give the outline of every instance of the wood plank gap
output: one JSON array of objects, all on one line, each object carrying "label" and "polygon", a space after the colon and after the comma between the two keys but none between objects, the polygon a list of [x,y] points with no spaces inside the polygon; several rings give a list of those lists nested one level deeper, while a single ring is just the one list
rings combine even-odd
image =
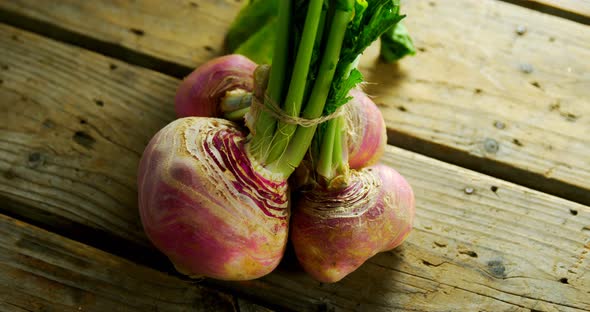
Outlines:
[{"label": "wood plank gap", "polygon": [[590,192],[580,187],[557,180],[546,177],[542,175],[487,158],[472,155],[464,151],[430,141],[425,140],[407,133],[396,131],[392,129],[388,129],[388,144],[436,159],[448,163],[478,172],[503,180],[518,184],[529,188],[585,205],[590,205]]},{"label": "wood plank gap", "polygon": [[159,58],[110,42],[91,37],[69,30],[58,25],[31,18],[21,14],[0,8],[0,22],[21,29],[67,44],[76,46],[102,54],[125,62],[134,65],[150,69],[181,79],[190,73],[192,69],[186,66]]},{"label": "wood plank gap", "polygon": [[[25,222],[0,214],[0,311],[82,311],[105,311],[110,308],[119,311],[184,311],[188,310],[203,311],[239,311],[235,296],[211,289],[187,280],[181,280],[127,260],[33,226]],[[256,310],[255,304],[253,311],[264,311]]]},{"label": "wood plank gap", "polygon": [[[472,1],[429,0],[425,1],[406,1],[402,6],[408,17],[406,24],[419,51],[415,57],[403,59],[396,67],[377,62],[378,46],[372,46],[361,61],[360,68],[370,83],[366,90],[378,100],[388,127],[430,141],[482,158],[478,167],[486,166],[488,158],[507,165],[536,173],[538,177],[562,181],[563,185],[576,185],[575,193],[582,189],[590,193],[590,164],[587,159],[589,140],[584,134],[590,127],[587,117],[590,113],[583,100],[588,97],[587,65],[589,28],[583,24],[497,0]],[[4,10],[55,25],[73,32],[138,51],[143,54],[192,68],[222,53],[223,36],[241,4],[234,1],[200,0],[192,3],[180,0],[170,1],[164,10],[150,1],[112,1],[82,2],[75,0],[64,0],[58,5],[40,5],[34,0],[15,0],[1,3]],[[585,2],[574,0],[532,0],[588,16]],[[442,21],[447,27],[432,27],[432,19]],[[505,180],[517,183],[523,179],[519,175]],[[150,96],[156,92],[146,92],[139,97]],[[488,138],[491,146],[486,150]],[[497,177],[495,172],[485,172]]]},{"label": "wood plank gap", "polygon": [[[590,208],[470,171],[388,145],[382,162],[398,169],[410,182],[416,195],[417,213],[415,229],[404,245],[394,251],[379,254],[338,284],[323,284],[315,282],[294,264],[292,252],[276,272],[255,281],[226,283],[227,287],[267,302],[273,302],[295,310],[391,311],[396,310],[448,311],[461,305],[465,310],[508,311],[563,311],[590,310],[589,292],[590,276],[585,269],[590,242]],[[0,140],[0,197],[15,203],[11,210],[24,215],[28,209],[46,223],[61,219],[90,226],[140,244],[145,243],[138,216],[135,189],[138,154],[130,151],[141,151],[152,135],[174,117],[172,100],[177,80],[150,70],[126,64],[79,48],[66,45],[1,24],[0,41],[4,46],[0,53],[5,69],[1,71],[0,106],[6,115],[0,134],[11,139]],[[71,137],[82,131],[96,138],[94,143],[83,147]],[[81,193],[101,200],[99,204],[75,201]],[[110,136],[114,141],[103,139],[87,128],[89,124],[96,125],[105,136]],[[143,115],[130,113],[129,106],[134,101]],[[29,91],[38,86],[53,86],[34,92]],[[112,220],[97,220],[97,216],[109,215]],[[71,63],[64,69],[64,54]],[[79,117],[86,118],[87,124],[81,125]],[[509,226],[516,221],[524,226]],[[114,193],[119,200],[110,199]],[[576,304],[576,309],[565,306]]]},{"label": "wood plank gap", "polygon": [[[540,174],[528,171],[500,162],[472,155],[464,151],[423,139],[388,128],[389,144],[472,170],[494,177],[586,205],[590,205],[590,192],[575,185],[548,178]],[[156,71],[181,79],[191,72],[191,68],[146,54],[126,47],[77,33],[54,24],[42,21],[0,8],[0,22],[35,33],[54,40],[83,48],[138,66]],[[531,9],[537,10],[536,7],[545,7],[560,11],[553,7],[530,1],[508,0],[498,0],[511,3],[516,2],[531,2]]]},{"label": "wood plank gap", "polygon": [[[198,283],[194,280],[179,273],[172,268],[168,259],[155,249],[138,247],[138,245],[107,233],[99,231],[77,224],[67,230],[63,228],[58,227],[16,214],[14,209],[6,209],[6,201],[0,208],[0,225],[22,225],[25,233],[42,233],[46,235],[39,235],[40,239],[47,240],[52,242],[59,238],[60,243],[53,245],[41,244],[34,242],[27,244],[34,247],[48,250],[57,247],[57,252],[62,252],[62,244],[70,245],[75,244],[109,254],[109,257],[117,257],[142,267],[157,271],[188,285],[202,285],[207,292],[215,293],[220,291],[228,296],[234,311],[239,312],[243,311],[250,312],[271,312],[275,309],[283,307],[269,305],[251,296],[238,296],[235,291],[226,287],[222,290],[220,286],[202,281]],[[0,295],[0,311],[2,311],[3,297]]]},{"label": "wood plank gap", "polygon": [[57,222],[49,222],[47,218],[59,218],[56,216],[46,216],[40,217],[31,213],[36,210],[23,204],[6,198],[2,198],[2,204],[0,207],[0,214],[31,225],[46,231],[54,233],[57,235],[68,238],[97,249],[131,261],[140,265],[146,266],[168,274],[183,278],[185,277],[179,274],[170,266],[169,261],[166,257],[151,246],[140,245],[115,235],[111,233],[77,223],[66,220],[54,220]]},{"label": "wood plank gap", "polygon": [[577,12],[568,10],[564,8],[553,6],[548,3],[534,1],[528,0],[498,0],[504,2],[509,3],[551,15],[566,19],[586,25],[590,25],[590,17],[584,14]]}]

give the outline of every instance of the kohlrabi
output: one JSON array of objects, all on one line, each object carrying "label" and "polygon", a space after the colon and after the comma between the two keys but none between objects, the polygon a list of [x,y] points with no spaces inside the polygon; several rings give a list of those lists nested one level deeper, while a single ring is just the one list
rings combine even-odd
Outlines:
[{"label": "kohlrabi", "polygon": [[[211,110],[226,106],[233,115],[240,115],[241,109],[248,109],[246,128],[225,119],[201,117],[185,117],[172,122],[154,136],[142,155],[138,175],[139,211],[146,234],[156,247],[169,257],[179,271],[190,276],[207,277],[225,280],[245,280],[257,278],[269,273],[277,266],[285,250],[290,221],[291,189],[288,180],[306,156],[311,157],[314,179],[299,190],[306,192],[296,204],[292,233],[296,253],[304,268],[319,280],[332,281],[340,279],[375,253],[398,245],[409,232],[413,215],[413,197],[410,187],[393,169],[380,165],[357,171],[349,170],[345,114],[340,114],[340,107],[352,100],[351,91],[363,78],[355,66],[364,49],[401,19],[398,0],[278,0],[272,63],[267,79],[255,79],[244,83],[241,78],[252,74],[252,64],[243,60],[232,66],[223,66],[238,58],[203,65],[202,72],[210,73],[213,81],[200,74],[186,78],[188,87],[179,87],[176,104],[178,115],[192,114],[217,115]],[[341,244],[346,238],[329,231],[324,225],[334,225],[333,230],[351,234],[350,238],[358,237],[359,244]],[[197,97],[197,108],[188,105],[192,92],[209,90]],[[353,221],[360,226],[351,230],[343,218],[359,217]],[[252,106],[246,107],[243,94],[230,94],[234,92],[250,93]],[[342,253],[359,255],[353,261]],[[237,101],[219,104],[220,98],[228,99]],[[379,225],[381,232],[370,229],[371,225]],[[306,216],[308,211],[313,211],[311,219]],[[256,71],[263,71],[269,67],[259,67]],[[322,257],[330,259],[328,267]],[[333,237],[334,245],[330,245],[329,237]],[[342,252],[333,252],[339,246]]]}]

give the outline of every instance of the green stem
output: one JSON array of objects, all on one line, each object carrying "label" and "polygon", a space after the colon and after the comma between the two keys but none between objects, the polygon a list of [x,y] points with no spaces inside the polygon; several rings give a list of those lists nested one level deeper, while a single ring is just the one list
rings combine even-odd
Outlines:
[{"label": "green stem", "polygon": [[320,151],[320,155],[318,163],[316,168],[316,172],[321,176],[327,178],[331,178],[333,175],[333,169],[332,165],[333,155],[335,143],[335,139],[337,131],[337,119],[333,119],[328,121],[325,132],[324,132],[321,140]]},{"label": "green stem", "polygon": [[337,118],[329,121],[326,128],[326,131],[322,133],[319,160],[317,164],[316,171],[322,178],[321,180],[330,181],[337,176],[345,174],[348,169],[347,151],[344,139],[345,133],[345,120],[343,116]]},{"label": "green stem", "polygon": [[[269,83],[267,88],[268,98],[264,98],[264,104],[270,108],[270,101],[277,103],[281,103],[283,99],[287,76],[287,68],[289,57],[289,51],[290,47],[289,43],[291,22],[292,1],[280,1],[279,9],[277,39],[273,55],[273,62],[269,77]],[[259,112],[254,135],[250,141],[249,148],[254,158],[263,163],[266,163],[266,150],[271,143],[276,127],[276,119],[264,110]]]},{"label": "green stem", "polygon": [[340,116],[337,120],[337,124],[334,142],[334,148],[333,153],[332,164],[335,169],[335,174],[338,175],[344,174],[349,168],[348,163],[348,148],[345,137],[346,137],[346,121],[344,116]]},{"label": "green stem", "polygon": [[[331,85],[339,58],[346,29],[354,14],[353,10],[354,0],[339,1],[330,26],[328,39],[317,77],[307,104],[302,114],[303,118],[312,119],[317,118],[321,116],[327,99],[329,94]],[[300,163],[306,154],[315,133],[317,126],[305,127],[297,127],[297,129],[294,136],[288,146],[285,155],[281,160],[273,169],[273,171],[283,173],[286,177],[290,175]]]},{"label": "green stem", "polygon": [[[284,112],[291,117],[299,116],[301,109],[312,58],[316,37],[320,23],[323,4],[324,0],[311,0],[308,7],[302,38],[300,42],[288,91],[283,107]],[[271,163],[279,158],[283,155],[288,144],[297,128],[297,125],[289,124],[279,121],[278,126],[273,138],[271,147],[266,162]]]},{"label": "green stem", "polygon": [[[331,121],[327,128],[331,130],[324,132],[321,139],[320,158],[316,171],[324,178],[328,181],[330,181],[335,177],[342,174],[345,174],[348,169],[348,157],[347,152],[348,146],[344,146],[345,142],[343,139],[346,133],[344,134],[346,121],[343,115]],[[346,67],[344,79],[348,78],[353,70],[357,68],[360,60],[360,55],[358,55],[356,59]]]}]

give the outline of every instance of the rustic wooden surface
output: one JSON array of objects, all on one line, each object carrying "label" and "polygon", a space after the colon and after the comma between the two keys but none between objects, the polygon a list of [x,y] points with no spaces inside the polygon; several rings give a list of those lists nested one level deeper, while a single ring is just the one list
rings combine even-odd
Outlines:
[{"label": "rustic wooden surface", "polygon": [[[587,269],[590,263],[590,208],[565,200],[397,148],[388,147],[384,162],[395,167],[408,178],[416,193],[417,203],[416,229],[401,248],[376,256],[339,284],[323,284],[315,282],[301,271],[290,253],[276,272],[259,280],[240,283],[224,283],[206,280],[203,285],[231,291],[282,310],[287,308],[299,311],[345,310],[376,311],[405,310],[427,311],[472,310],[497,311],[590,311],[590,277]],[[28,219],[42,226],[62,228],[63,234],[79,240],[67,227],[72,224],[92,228],[115,238],[100,247],[106,250],[127,243],[149,246],[141,230],[137,212],[135,176],[139,156],[150,137],[161,127],[173,119],[172,98],[179,81],[156,72],[140,68],[85,50],[60,43],[2,24],[0,32],[0,110],[4,112],[0,129],[0,200],[6,204],[1,209],[7,214]],[[86,239],[87,243],[101,245],[100,237]],[[170,269],[170,264],[158,263],[158,267]]]},{"label": "rustic wooden surface", "polygon": [[586,0],[502,0],[504,1],[516,4],[535,10],[573,20],[588,25],[590,24],[590,1]]},{"label": "rustic wooden surface", "polygon": [[190,281],[167,275],[149,268],[143,267],[105,252],[56,235],[0,214],[0,311],[182,311],[236,311],[235,302],[231,296],[206,289]]},{"label": "rustic wooden surface", "polygon": [[566,11],[575,12],[581,15],[585,16],[590,17],[590,1],[586,0],[536,0],[532,2],[537,2],[545,5],[561,9]]},{"label": "rustic wooden surface", "polygon": [[[65,226],[68,221],[119,234],[137,243],[146,243],[137,219],[135,173],[139,158],[151,136],[173,117],[173,99],[177,80],[148,70],[128,66],[115,60],[107,59],[86,51],[50,41],[6,26],[0,26],[0,80],[0,109],[3,113],[0,129],[0,163],[2,194],[7,200],[24,205],[30,210],[23,213]],[[63,220],[55,219],[55,215],[61,216]]]},{"label": "rustic wooden surface", "polygon": [[[376,45],[366,53],[360,68],[371,83],[367,88],[381,106],[390,131],[390,143],[411,150],[586,204],[590,204],[590,132],[590,61],[590,28],[584,25],[495,0],[423,0],[404,2],[403,10],[408,16],[406,23],[419,50],[418,56],[403,60],[397,67],[376,63]],[[58,3],[29,0],[13,0],[0,3],[0,17],[20,25],[63,38],[74,32],[94,39],[86,40],[73,37],[78,44],[143,65],[152,60],[158,70],[178,74],[177,63],[185,67],[184,72],[223,52],[223,35],[240,6],[241,2],[208,0],[194,1],[170,0],[163,6],[157,0],[91,1],[65,0]],[[578,0],[557,3],[583,13],[588,4]],[[52,27],[28,22],[20,16],[43,21]],[[121,52],[112,45],[128,49]],[[151,59],[139,61],[145,54]],[[167,64],[159,64],[157,60],[164,60]]]},{"label": "rustic wooden surface", "polygon": [[564,11],[576,13],[583,16],[590,18],[590,1],[586,0],[536,0],[532,2],[537,2],[544,5],[556,8]]},{"label": "rustic wooden surface", "polygon": [[[406,11],[409,16],[406,23],[414,37],[419,52],[417,56],[405,59],[396,67],[375,63],[376,49],[368,51],[361,69],[372,84],[366,88],[380,105],[386,121],[391,126],[390,141],[397,145],[451,162],[468,165],[474,169],[590,205],[590,139],[590,75],[590,27],[497,1],[467,1],[437,1],[433,7],[425,1],[407,2]],[[441,22],[445,27],[431,27],[433,19]],[[522,35],[517,34],[520,25],[526,29]]]}]

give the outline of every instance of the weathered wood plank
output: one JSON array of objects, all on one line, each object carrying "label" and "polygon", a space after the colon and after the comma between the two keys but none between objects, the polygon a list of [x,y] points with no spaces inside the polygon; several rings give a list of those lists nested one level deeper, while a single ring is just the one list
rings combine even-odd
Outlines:
[{"label": "weathered wood plank", "polygon": [[501,0],[523,6],[531,9],[573,20],[585,24],[590,24],[590,1],[586,0]]},{"label": "weathered wood plank", "polygon": [[585,17],[590,18],[590,1],[586,0],[536,0],[534,1],[549,7],[553,7],[557,9],[578,14]]},{"label": "weathered wood plank", "polygon": [[[404,11],[409,16],[406,21],[419,49],[418,56],[403,60],[397,67],[376,63],[376,46],[369,50],[360,65],[370,83],[367,88],[380,104],[390,130],[390,143],[576,201],[590,205],[590,138],[585,134],[590,133],[590,62],[590,28],[573,22],[494,0],[473,1],[467,0],[404,1]],[[88,46],[133,62],[138,57],[128,57],[125,51],[113,52],[109,50],[114,45],[191,68],[222,52],[223,35],[241,4],[234,1],[203,0],[199,1],[170,0],[163,6],[155,0],[93,1],[66,0],[55,3],[26,0],[1,1],[0,8],[4,17],[14,14],[11,23],[21,23],[20,15],[45,22],[66,31],[78,33],[110,44],[102,49],[99,43],[94,42]],[[32,25],[35,30],[48,35],[67,36],[42,25]],[[166,70],[166,66],[157,65],[159,70]],[[83,47],[83,40],[76,38]]]},{"label": "weathered wood plank", "polygon": [[125,0],[84,1],[72,0],[59,1],[53,4],[31,0],[17,0],[0,2],[0,9],[54,24],[67,30],[79,33],[111,43],[116,43],[132,50],[136,50],[146,54],[187,66],[192,67],[222,53],[224,36],[227,29],[243,3],[239,1],[229,0],[196,0],[192,1],[180,0],[167,1],[165,6],[160,0],[143,0],[139,1]]},{"label": "weathered wood plank", "polygon": [[[301,272],[289,254],[277,272],[259,280],[241,283],[205,282],[250,296],[272,305],[299,311],[334,309],[339,310],[384,311],[396,310],[445,311],[458,309],[505,311],[554,310],[571,311],[590,310],[590,277],[588,273],[590,242],[590,208],[389,146],[384,160],[405,175],[413,186],[417,197],[417,214],[416,229],[402,248],[375,257],[340,283],[329,285],[317,283]],[[138,221],[135,178],[138,159],[143,147],[155,132],[173,118],[171,100],[178,81],[154,72],[124,64],[94,53],[58,43],[6,26],[0,26],[0,110],[5,113],[0,117],[0,200],[5,201],[8,213],[34,219],[37,223],[51,225],[59,218],[105,231],[125,241],[147,244]],[[120,241],[112,240],[108,244],[117,245]]]},{"label": "weathered wood plank", "polygon": [[238,308],[239,306],[239,311],[242,312],[272,312],[272,310],[260,306],[243,299],[239,298],[236,299]]},{"label": "weathered wood plank", "polygon": [[533,2],[537,2],[547,6],[558,8],[558,9],[570,12],[574,12],[587,17],[590,17],[590,1],[586,0],[536,0]]},{"label": "weathered wood plank", "polygon": [[[253,292],[279,285],[289,285],[288,290],[276,294],[275,300],[286,300],[299,309],[309,308],[306,304],[365,311],[380,311],[413,309],[419,311],[477,310],[492,311],[573,311],[590,309],[590,278],[588,274],[590,245],[590,233],[584,224],[590,223],[590,209],[586,207],[566,208],[570,203],[517,186],[394,148],[388,148],[384,163],[398,167],[413,185],[416,192],[418,210],[416,229],[401,248],[375,257],[339,284],[331,285],[315,284],[309,278],[300,275],[293,263],[282,266],[280,273],[271,275],[261,281],[245,283]],[[313,299],[299,304],[296,298],[309,298],[309,293]],[[288,292],[295,291],[292,301]]]},{"label": "weathered wood plank", "polygon": [[[590,27],[499,2],[485,1],[416,1],[405,6],[408,14],[407,26],[415,35],[415,42],[419,51],[416,57],[404,59],[398,66],[389,66],[375,62],[377,50],[368,51],[362,69],[371,83],[366,88],[380,105],[390,129],[390,141],[397,145],[480,171],[590,205],[590,138],[587,134],[590,130],[590,63],[586,61],[590,56]],[[432,20],[443,23],[445,27],[432,27]],[[517,32],[520,25],[526,27],[526,32],[520,36]]]},{"label": "weathered wood plank", "polygon": [[[362,68],[371,84],[366,87],[381,107],[391,131],[390,139],[394,144],[434,156],[443,160],[467,165],[481,171],[578,201],[586,204],[590,203],[590,139],[586,134],[590,132],[590,64],[586,60],[590,55],[590,28],[546,15],[497,2],[481,1],[439,1],[433,6],[424,1],[415,1],[405,7],[409,16],[421,16],[406,20],[408,28],[416,32],[415,41],[420,52],[417,57],[404,59],[397,67],[376,63],[376,48],[368,52]],[[432,22],[439,17],[445,20],[444,27],[432,27]],[[519,25],[527,27],[523,35],[517,34]]]},{"label": "weathered wood plank", "polygon": [[[136,199],[129,195],[135,192],[135,171],[140,156],[150,136],[173,115],[173,102],[176,80],[166,76],[145,70],[130,67],[116,61],[103,58],[12,29],[3,26],[0,33],[1,59],[0,78],[2,82],[0,91],[2,118],[0,133],[1,166],[4,172],[2,179],[3,192],[14,200],[41,208],[49,213],[62,215],[67,219],[99,229],[113,231],[139,242],[144,240],[135,212],[127,208],[136,206]],[[127,155],[120,158],[115,155]]]},{"label": "weathered wood plank", "polygon": [[143,267],[110,254],[48,232],[0,214],[0,310],[5,311],[187,311],[235,311],[234,301],[231,296],[199,286],[190,281],[167,275],[149,268]]}]

